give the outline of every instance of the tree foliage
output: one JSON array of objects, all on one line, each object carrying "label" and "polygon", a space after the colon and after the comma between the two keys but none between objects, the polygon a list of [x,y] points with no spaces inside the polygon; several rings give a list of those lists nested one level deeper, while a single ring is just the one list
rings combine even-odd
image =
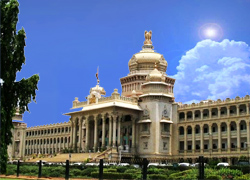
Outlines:
[{"label": "tree foliage", "polygon": [[6,171],[6,166],[8,158],[7,150],[7,146],[11,143],[12,135],[11,130],[13,127],[12,118],[15,114],[17,106],[21,114],[25,111],[29,111],[28,106],[32,99],[35,101],[37,86],[39,79],[39,75],[34,75],[27,79],[23,79],[20,81],[16,81],[16,73],[22,69],[22,66],[25,62],[24,50],[26,34],[23,28],[17,32],[16,26],[18,19],[19,8],[19,3],[15,0],[0,0],[1,12],[1,78],[3,82],[1,86],[1,118],[0,147],[0,172],[5,175]]}]

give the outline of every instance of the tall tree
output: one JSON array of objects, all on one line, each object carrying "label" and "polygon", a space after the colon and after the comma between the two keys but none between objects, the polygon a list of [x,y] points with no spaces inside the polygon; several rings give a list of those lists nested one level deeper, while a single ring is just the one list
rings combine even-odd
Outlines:
[{"label": "tall tree", "polygon": [[22,69],[22,66],[25,62],[24,50],[26,34],[23,28],[17,32],[16,30],[16,26],[18,19],[19,8],[19,3],[15,0],[0,0],[1,12],[1,80],[1,121],[0,144],[0,173],[5,175],[6,171],[6,166],[8,158],[7,150],[7,146],[11,144],[12,134],[11,129],[13,128],[12,119],[18,106],[20,113],[24,113],[24,111],[29,111],[28,106],[32,99],[35,101],[37,86],[39,79],[39,75],[34,75],[27,79],[23,79],[20,81],[16,81],[16,73]]}]

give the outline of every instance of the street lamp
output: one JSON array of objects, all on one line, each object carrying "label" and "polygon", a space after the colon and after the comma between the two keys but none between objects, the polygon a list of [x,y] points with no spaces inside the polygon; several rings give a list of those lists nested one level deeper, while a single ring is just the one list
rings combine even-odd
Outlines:
[{"label": "street lamp", "polygon": [[123,148],[121,144],[118,148],[119,152],[119,165],[121,162],[121,152]]}]

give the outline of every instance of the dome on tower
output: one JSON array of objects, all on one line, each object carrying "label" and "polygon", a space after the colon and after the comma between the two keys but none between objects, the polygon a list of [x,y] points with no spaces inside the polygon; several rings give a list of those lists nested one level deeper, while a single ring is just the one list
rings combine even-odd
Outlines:
[{"label": "dome on tower", "polygon": [[155,68],[155,69],[148,74],[146,78],[146,81],[151,81],[160,82],[164,82],[165,79],[163,74],[161,72],[160,73],[156,67]]},{"label": "dome on tower", "polygon": [[133,56],[128,63],[130,72],[136,71],[138,72],[139,71],[148,73],[154,69],[154,64],[157,63],[159,71],[163,72],[165,73],[167,69],[167,62],[163,56],[162,54],[156,53],[153,49],[153,47],[151,39],[152,33],[150,30],[149,32],[145,31],[145,40],[144,45],[142,49],[139,53],[134,54]]}]

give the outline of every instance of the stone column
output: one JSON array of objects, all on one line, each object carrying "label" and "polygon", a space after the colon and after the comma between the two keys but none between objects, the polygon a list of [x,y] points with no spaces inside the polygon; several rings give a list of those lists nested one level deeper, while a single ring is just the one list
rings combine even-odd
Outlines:
[{"label": "stone column", "polygon": [[96,153],[97,149],[97,139],[98,125],[98,115],[95,119],[94,129],[95,127],[94,132],[94,148],[93,148]]},{"label": "stone column", "polygon": [[218,107],[218,118],[220,118],[221,114],[221,107]]},{"label": "stone column", "polygon": [[201,124],[200,129],[200,138],[201,144],[200,142],[201,146],[201,153],[203,153],[204,147],[204,141],[203,136],[204,138],[203,128],[203,124]]},{"label": "stone column", "polygon": [[116,125],[117,115],[113,115],[113,147],[116,147]]},{"label": "stone column", "polygon": [[[209,151],[211,156],[212,152],[212,138],[213,140],[212,133],[212,126],[213,125],[209,124]],[[210,156],[210,158],[211,158],[211,157]]]},{"label": "stone column", "polygon": [[207,109],[209,110],[209,119],[213,118],[212,117],[212,108]]},{"label": "stone column", "polygon": [[186,111],[184,112],[185,116],[185,121],[187,121],[187,112]]},{"label": "stone column", "polygon": [[230,122],[227,122],[227,142],[228,146],[226,147],[228,147],[227,151],[230,152],[231,152],[231,131]]},{"label": "stone column", "polygon": [[184,130],[184,153],[186,156],[187,150],[187,128],[185,125]]},{"label": "stone column", "polygon": [[193,109],[192,114],[193,122],[195,119],[195,109],[194,111]]},{"label": "stone column", "polygon": [[121,144],[120,139],[121,139],[120,134],[121,136],[120,132],[121,134],[121,117],[119,117],[118,120],[118,141],[117,139],[118,143],[118,148]]},{"label": "stone column", "polygon": [[200,110],[201,114],[201,120],[203,120],[203,110],[204,109]]},{"label": "stone column", "polygon": [[89,150],[89,119],[88,118],[90,117],[86,117],[86,122],[85,123],[86,129],[86,133],[85,146],[85,152],[88,152]]},{"label": "stone column", "polygon": [[240,138],[240,121],[237,121],[236,124],[237,128],[236,126],[237,130],[237,152],[240,152],[240,147],[241,143]]},{"label": "stone column", "polygon": [[249,115],[249,103],[247,103],[246,106],[246,114]]},{"label": "stone column", "polygon": [[[82,117],[79,121],[79,149],[81,153],[82,150],[82,124],[83,120]],[[65,142],[64,143],[65,145]]]},{"label": "stone column", "polygon": [[135,117],[133,117],[132,120],[132,149],[135,153],[135,134],[136,136],[135,131],[136,125],[135,121]]},{"label": "stone column", "polygon": [[195,138],[195,125],[192,125],[192,152],[195,153],[195,143],[196,145],[195,141],[196,143]]},{"label": "stone column", "polygon": [[230,106],[227,106],[227,117],[231,116],[230,115]]},{"label": "stone column", "polygon": [[102,120],[102,148],[105,149],[105,125],[106,121],[105,120],[105,115]]},{"label": "stone column", "polygon": [[73,124],[73,140],[72,138],[73,142],[73,149],[75,152],[76,148],[75,150],[76,146],[76,126],[77,122],[76,124],[76,119],[74,119]]},{"label": "stone column", "polygon": [[112,120],[110,116],[109,121],[109,143],[108,144],[109,148],[112,147]]},{"label": "stone column", "polygon": [[[172,155],[172,124],[170,124],[170,131],[169,144],[169,155]],[[178,143],[176,144],[179,144],[179,140]],[[178,149],[179,151],[179,148]]]},{"label": "stone column", "polygon": [[70,129],[71,127],[70,138],[70,147],[73,148],[73,121],[71,117],[71,124]]},{"label": "stone column", "polygon": [[217,124],[218,128],[218,152],[221,153],[221,123],[220,122]]},{"label": "stone column", "polygon": [[250,150],[250,128],[249,121],[246,121],[247,129],[247,143],[248,153]]},{"label": "stone column", "polygon": [[239,112],[239,105],[236,106],[237,110],[237,115],[238,117],[240,113]]}]

